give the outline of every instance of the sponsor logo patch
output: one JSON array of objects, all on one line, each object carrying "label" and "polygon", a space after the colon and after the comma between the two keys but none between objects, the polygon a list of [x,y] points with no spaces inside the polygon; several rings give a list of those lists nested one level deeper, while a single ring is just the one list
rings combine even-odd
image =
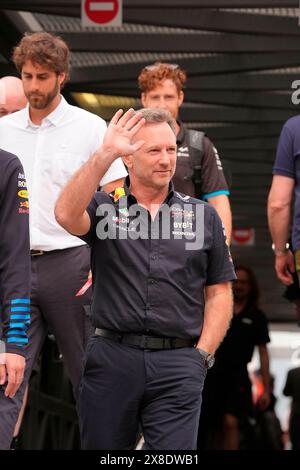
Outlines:
[{"label": "sponsor logo patch", "polygon": [[21,190],[18,192],[18,196],[25,199],[28,199],[28,191],[26,190]]},{"label": "sponsor logo patch", "polygon": [[114,202],[117,202],[120,198],[121,197],[125,195],[125,191],[123,187],[119,187],[115,189],[114,196]]},{"label": "sponsor logo patch", "polygon": [[119,211],[120,213],[126,217],[127,217],[129,216],[129,212],[127,208],[120,208]]},{"label": "sponsor logo patch", "polygon": [[186,201],[190,200],[190,197],[186,195],[181,195],[180,193],[176,192],[176,194],[181,200]]},{"label": "sponsor logo patch", "polygon": [[189,158],[189,151],[187,146],[182,146],[178,148],[177,152],[177,156],[178,158],[182,157],[185,158]]},{"label": "sponsor logo patch", "polygon": [[195,218],[194,211],[192,210],[186,210],[175,206],[171,208],[171,216],[174,218],[185,218],[183,219],[191,218]]}]

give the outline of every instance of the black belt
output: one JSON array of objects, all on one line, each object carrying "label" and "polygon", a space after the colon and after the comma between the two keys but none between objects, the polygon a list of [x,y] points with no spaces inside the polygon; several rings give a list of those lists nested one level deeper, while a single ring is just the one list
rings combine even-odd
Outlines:
[{"label": "black belt", "polygon": [[45,251],[43,250],[38,250],[34,249],[30,250],[30,252],[31,256],[36,257],[34,256],[39,256],[49,254],[58,253],[58,252],[62,253],[69,249],[70,248],[67,248],[63,249],[58,249]]},{"label": "black belt", "polygon": [[87,248],[87,245],[78,245],[80,246],[71,247],[67,248],[50,250],[46,251],[42,250],[38,250],[34,249],[30,250],[30,254],[32,257],[44,255],[49,254],[59,253],[63,253],[70,249],[82,247],[83,248]]},{"label": "black belt", "polygon": [[118,342],[125,344],[139,347],[141,349],[171,349],[189,347],[194,347],[198,339],[189,339],[173,338],[157,337],[148,335],[144,335],[125,333],[119,333],[112,331],[104,329],[96,328],[95,334],[112,340]]}]

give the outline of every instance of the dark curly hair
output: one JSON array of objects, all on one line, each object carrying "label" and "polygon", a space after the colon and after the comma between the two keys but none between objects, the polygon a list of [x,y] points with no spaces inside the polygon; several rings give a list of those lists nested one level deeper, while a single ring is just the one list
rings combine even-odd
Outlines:
[{"label": "dark curly hair", "polygon": [[61,73],[65,73],[66,75],[63,85],[69,78],[70,60],[70,53],[69,48],[65,42],[59,37],[46,32],[37,32],[35,33],[25,33],[25,34],[19,43],[14,49],[12,58],[17,70],[21,73],[25,62],[29,60],[34,64],[38,64],[45,67],[59,75]]}]

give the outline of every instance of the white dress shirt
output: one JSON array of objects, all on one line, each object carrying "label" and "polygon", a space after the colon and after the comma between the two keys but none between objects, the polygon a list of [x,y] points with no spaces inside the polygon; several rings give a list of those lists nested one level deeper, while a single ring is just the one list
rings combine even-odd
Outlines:
[{"label": "white dress shirt", "polygon": [[[28,106],[22,110],[4,117],[0,119],[0,147],[18,156],[22,162],[27,182],[30,207],[30,231],[31,249],[43,250],[48,251],[69,248],[84,244],[80,239],[69,234],[56,222],[54,215],[55,204],[61,191],[75,171],[98,149],[102,142],[106,127],[105,121],[96,115],[69,104],[62,96],[60,103],[54,111],[44,118],[40,126],[34,125],[30,119]],[[100,182],[101,186],[110,182],[126,176],[127,172],[121,159],[117,159],[111,166]]]}]

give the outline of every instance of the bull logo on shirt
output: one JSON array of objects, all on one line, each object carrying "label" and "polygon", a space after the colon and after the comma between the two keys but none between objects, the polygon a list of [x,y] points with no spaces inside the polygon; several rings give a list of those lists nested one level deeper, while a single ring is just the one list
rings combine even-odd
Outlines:
[{"label": "bull logo on shirt", "polygon": [[20,206],[18,211],[20,215],[21,214],[29,214],[29,201],[27,200],[28,201],[20,202]]}]

